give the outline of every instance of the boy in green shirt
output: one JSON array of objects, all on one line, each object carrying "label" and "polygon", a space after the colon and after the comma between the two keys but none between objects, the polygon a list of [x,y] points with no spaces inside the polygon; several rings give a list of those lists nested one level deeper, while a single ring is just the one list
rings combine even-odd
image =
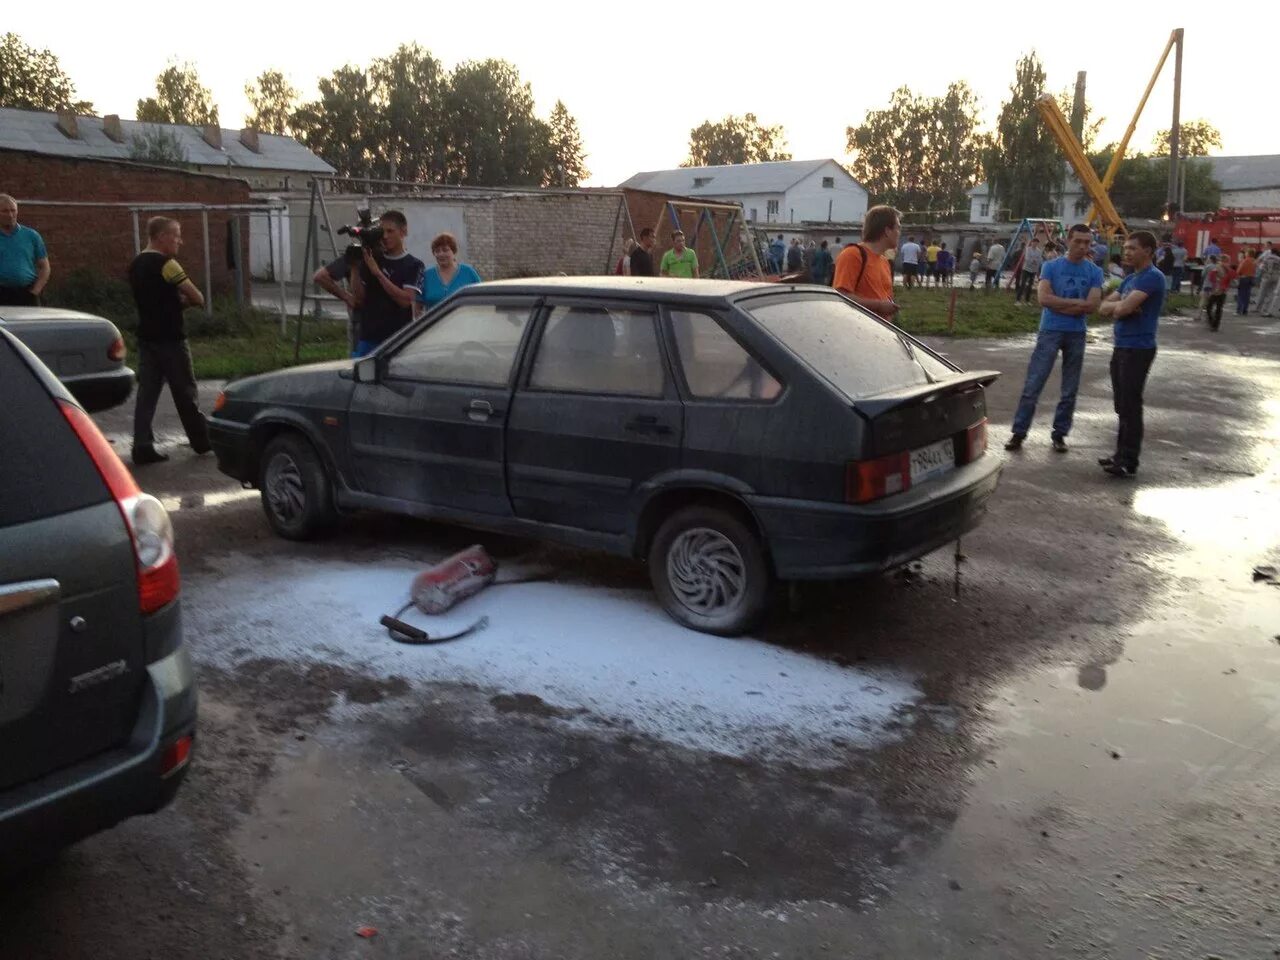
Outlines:
[{"label": "boy in green shirt", "polygon": [[660,271],[661,276],[688,278],[699,278],[699,272],[696,254],[692,249],[686,247],[683,231],[677,230],[673,232],[673,247],[664,254],[661,262]]}]

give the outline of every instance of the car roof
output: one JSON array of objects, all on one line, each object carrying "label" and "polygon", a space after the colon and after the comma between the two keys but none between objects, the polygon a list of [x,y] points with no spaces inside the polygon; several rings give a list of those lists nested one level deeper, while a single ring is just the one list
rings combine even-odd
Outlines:
[{"label": "car roof", "polygon": [[105,320],[101,316],[81,311],[59,308],[31,306],[0,306],[0,320],[14,322],[40,320]]},{"label": "car roof", "polygon": [[658,277],[593,276],[538,277],[491,281],[463,288],[457,295],[476,296],[497,293],[537,295],[582,295],[607,298],[659,300],[672,298],[729,301],[748,295],[785,292],[793,286],[770,282],[690,279]]}]

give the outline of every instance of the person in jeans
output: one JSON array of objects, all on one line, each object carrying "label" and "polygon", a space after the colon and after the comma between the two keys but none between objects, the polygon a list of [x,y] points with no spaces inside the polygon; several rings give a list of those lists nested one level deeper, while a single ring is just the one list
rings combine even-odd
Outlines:
[{"label": "person in jeans", "polygon": [[138,365],[132,460],[136,466],[166,461],[169,457],[155,449],[152,424],[161,389],[166,382],[191,447],[199,455],[211,450],[206,420],[197,405],[197,385],[183,323],[183,308],[190,306],[203,306],[204,298],[175,258],[182,244],[181,227],[177,220],[157,215],[147,222],[149,244],[130,264],[128,275],[138,314]]},{"label": "person in jeans", "polygon": [[1271,317],[1276,306],[1277,296],[1277,290],[1280,286],[1280,255],[1269,248],[1258,260],[1257,274],[1258,284],[1257,308],[1262,316]]},{"label": "person in jeans", "polygon": [[1006,450],[1015,451],[1021,448],[1032,423],[1038,398],[1053,369],[1058,353],[1062,353],[1061,394],[1054,418],[1051,438],[1054,451],[1065,453],[1068,449],[1066,438],[1071,429],[1085,350],[1086,318],[1096,310],[1101,300],[1102,270],[1090,260],[1091,234],[1087,226],[1078,223],[1068,231],[1067,254],[1043,265],[1037,293],[1042,312],[1039,333],[1029,364],[1025,383],[1012,426],[1012,435],[1005,445]]},{"label": "person in jeans", "polygon": [[1257,262],[1254,250],[1248,249],[1237,271],[1237,296],[1236,311],[1237,315],[1247,315],[1256,273]]},{"label": "person in jeans", "polygon": [[1044,255],[1038,238],[1032,238],[1027,245],[1023,253],[1022,262],[1018,277],[1015,296],[1015,303],[1025,300],[1030,305],[1033,289],[1035,288],[1040,269],[1044,261]]},{"label": "person in jeans", "polygon": [[1119,477],[1133,477],[1137,472],[1144,430],[1143,417],[1143,394],[1148,374],[1156,353],[1156,333],[1166,296],[1164,275],[1152,262],[1156,247],[1155,236],[1147,231],[1134,231],[1126,240],[1124,250],[1125,265],[1133,270],[1100,307],[1101,316],[1114,320],[1113,336],[1114,346],[1110,366],[1115,411],[1118,418],[1116,450],[1113,456],[1101,458],[1099,463],[1107,474]]}]

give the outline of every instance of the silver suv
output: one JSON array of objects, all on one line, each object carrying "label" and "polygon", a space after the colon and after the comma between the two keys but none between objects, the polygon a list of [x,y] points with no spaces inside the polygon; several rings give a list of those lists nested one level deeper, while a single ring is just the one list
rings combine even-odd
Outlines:
[{"label": "silver suv", "polygon": [[169,519],[161,503],[141,491],[86,412],[30,350],[0,328],[0,612],[0,865],[22,863],[137,814],[158,810],[173,798],[193,754],[197,699],[191,663],[182,639],[179,576]]}]

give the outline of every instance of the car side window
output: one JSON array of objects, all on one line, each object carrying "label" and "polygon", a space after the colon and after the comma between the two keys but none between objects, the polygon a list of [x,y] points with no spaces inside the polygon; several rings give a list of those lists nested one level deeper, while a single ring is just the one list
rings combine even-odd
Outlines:
[{"label": "car side window", "polygon": [[407,343],[390,358],[386,373],[391,378],[469,383],[500,386],[508,382],[519,344],[530,314],[529,305],[463,304],[441,317]]},{"label": "car side window", "polygon": [[542,390],[653,397],[661,397],[664,391],[664,363],[658,343],[653,313],[649,311],[585,306],[556,306],[550,313],[538,347],[530,377],[530,388]]},{"label": "car side window", "polygon": [[671,310],[671,320],[681,364],[691,394],[696,398],[765,401],[774,399],[782,393],[783,385],[750,354],[711,315],[681,310]]}]

